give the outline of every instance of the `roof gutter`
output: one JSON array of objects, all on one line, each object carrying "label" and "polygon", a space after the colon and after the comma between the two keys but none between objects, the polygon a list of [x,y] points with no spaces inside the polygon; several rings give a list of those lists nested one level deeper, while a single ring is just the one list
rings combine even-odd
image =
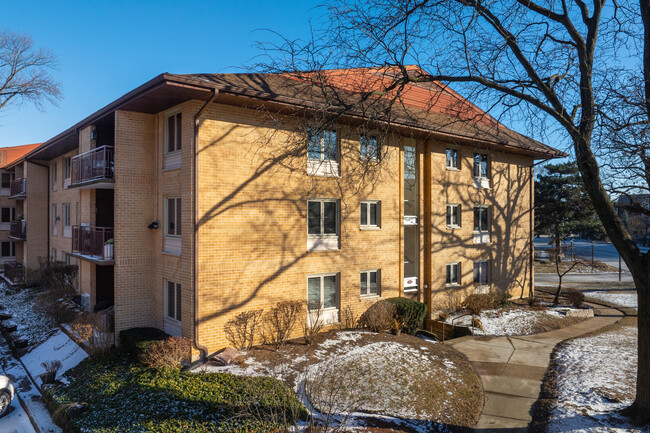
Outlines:
[{"label": "roof gutter", "polygon": [[209,104],[216,99],[218,92],[217,88],[213,88],[211,97],[199,110],[194,117],[193,163],[192,177],[193,193],[193,263],[193,300],[194,304],[193,313],[193,340],[192,338],[193,347],[200,352],[201,362],[205,361],[208,353],[207,347],[199,343],[199,316],[198,312],[199,308],[198,269],[198,254],[199,250],[198,245],[198,185],[198,141],[199,135],[200,117]]}]

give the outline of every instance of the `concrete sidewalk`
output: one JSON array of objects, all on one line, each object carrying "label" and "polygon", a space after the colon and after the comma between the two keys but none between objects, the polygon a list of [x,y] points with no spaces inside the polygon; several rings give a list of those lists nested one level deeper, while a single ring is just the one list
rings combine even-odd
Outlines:
[{"label": "concrete sidewalk", "polygon": [[562,341],[586,334],[615,323],[623,317],[623,312],[596,304],[586,303],[594,308],[595,317],[578,324],[557,330],[535,335],[515,337],[463,337],[447,343],[466,355],[480,376],[485,391],[485,404],[475,431],[486,432],[503,432],[505,428],[510,432],[526,432],[531,421],[531,408],[538,398],[544,376],[550,362],[550,356],[555,346]]}]

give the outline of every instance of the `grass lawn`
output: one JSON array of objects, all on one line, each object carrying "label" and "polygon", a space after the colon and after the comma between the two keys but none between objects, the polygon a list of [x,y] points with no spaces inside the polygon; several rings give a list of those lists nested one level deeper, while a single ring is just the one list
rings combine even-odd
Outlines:
[{"label": "grass lawn", "polygon": [[[598,261],[594,261],[593,271],[592,268],[590,259],[582,259],[577,261],[579,263],[572,268],[571,273],[587,273],[618,272],[618,268],[610,266],[608,264]],[[536,259],[534,265],[536,273],[548,273],[557,274],[556,263],[546,260],[542,260]],[[561,273],[566,271],[576,262],[566,259],[561,262],[559,267]]]},{"label": "grass lawn", "polygon": [[65,375],[70,384],[52,387],[48,390],[57,404],[77,402],[88,402],[88,409],[74,420],[74,427],[85,432],[230,432],[273,431],[274,421],[281,419],[286,414],[290,419],[296,415],[304,418],[307,412],[291,391],[280,381],[266,377],[244,377],[221,373],[198,374],[194,373],[182,373],[176,370],[154,370],[145,368],[131,362],[124,353],[116,352],[105,358],[86,359]]},{"label": "grass lawn", "polygon": [[228,371],[238,375],[260,375],[276,377],[302,395],[320,412],[333,413],[337,418],[336,423],[343,421],[346,427],[361,432],[415,432],[458,431],[476,424],[483,405],[483,391],[479,378],[466,357],[449,346],[408,335],[396,335],[357,330],[324,332],[318,335],[311,347],[296,340],[276,351],[264,346],[255,348],[245,353],[238,365],[227,367],[207,367],[209,371]]}]

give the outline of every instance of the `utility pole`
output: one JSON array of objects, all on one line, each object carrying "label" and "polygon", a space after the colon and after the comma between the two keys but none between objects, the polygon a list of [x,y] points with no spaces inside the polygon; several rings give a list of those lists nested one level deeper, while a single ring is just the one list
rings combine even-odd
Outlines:
[{"label": "utility pole", "polygon": [[574,250],[574,243],[573,238],[571,238],[571,242],[570,246],[571,250],[571,260],[574,261],[575,261]]},{"label": "utility pole", "polygon": [[594,272],[594,242],[592,238],[591,243],[591,248],[592,252],[591,259],[591,264],[592,272]]}]

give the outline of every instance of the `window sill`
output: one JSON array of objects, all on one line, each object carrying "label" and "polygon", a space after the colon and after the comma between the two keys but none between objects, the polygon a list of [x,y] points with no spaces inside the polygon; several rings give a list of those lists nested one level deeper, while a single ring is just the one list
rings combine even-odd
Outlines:
[{"label": "window sill", "polygon": [[446,228],[449,229],[459,229],[462,227],[459,225],[447,225]]},{"label": "window sill", "polygon": [[456,167],[450,167],[446,166],[446,170],[448,171],[459,172],[461,171],[461,169]]},{"label": "window sill", "polygon": [[416,287],[412,287],[410,288],[404,288],[403,292],[406,293],[417,292],[420,290]]},{"label": "window sill", "polygon": [[375,295],[361,295],[360,297],[360,301],[363,301],[377,299],[381,298],[381,295],[379,294]]},{"label": "window sill", "polygon": [[377,226],[360,226],[360,230],[365,231],[376,231],[381,230],[381,227]]},{"label": "window sill", "polygon": [[456,288],[461,287],[461,284],[459,283],[448,283],[444,285],[447,287],[452,288]]},{"label": "window sill", "polygon": [[333,251],[340,251],[340,245],[339,243],[340,239],[338,235],[334,236],[308,236],[307,243],[307,252]]},{"label": "window sill", "polygon": [[177,165],[179,166],[169,166],[163,167],[162,172],[168,172],[172,171],[179,170],[181,169],[181,165]]}]

